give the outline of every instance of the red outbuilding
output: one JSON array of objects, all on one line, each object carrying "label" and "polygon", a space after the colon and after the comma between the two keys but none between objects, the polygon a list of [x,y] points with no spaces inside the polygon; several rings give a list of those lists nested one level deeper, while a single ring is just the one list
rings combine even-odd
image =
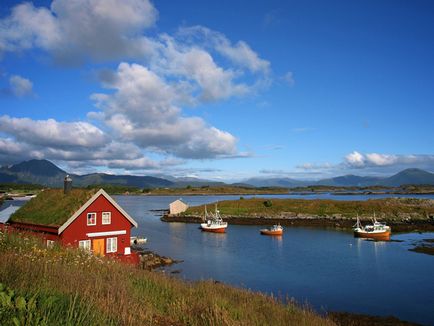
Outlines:
[{"label": "red outbuilding", "polygon": [[95,191],[79,189],[68,189],[64,190],[54,189],[43,191],[11,215],[9,222],[9,229],[34,233],[42,237],[49,245],[55,242],[69,246],[77,247],[91,251],[96,255],[116,257],[126,261],[136,261],[137,257],[132,254],[130,246],[131,228],[137,226],[137,222],[102,189]]}]

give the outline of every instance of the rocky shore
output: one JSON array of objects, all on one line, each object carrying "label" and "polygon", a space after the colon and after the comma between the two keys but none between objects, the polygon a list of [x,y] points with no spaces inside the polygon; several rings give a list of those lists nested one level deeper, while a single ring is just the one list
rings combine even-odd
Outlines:
[{"label": "rocky shore", "polygon": [[[286,215],[282,214],[280,217],[258,216],[254,217],[240,216],[222,216],[224,220],[233,225],[271,225],[280,223],[283,226],[306,227],[328,227],[346,229],[351,229],[356,222],[356,219],[339,215],[320,217],[321,216],[295,215]],[[381,221],[392,227],[393,232],[434,232],[434,221],[431,219],[422,220],[418,219],[386,220],[382,219]],[[194,215],[164,215],[160,219],[165,222],[202,223],[202,216]]]},{"label": "rocky shore", "polygon": [[149,270],[154,270],[163,267],[172,265],[178,263],[183,262],[181,261],[172,259],[172,258],[161,256],[151,251],[145,250],[136,250],[138,249],[134,250],[139,253],[140,259],[139,267],[142,269]]}]

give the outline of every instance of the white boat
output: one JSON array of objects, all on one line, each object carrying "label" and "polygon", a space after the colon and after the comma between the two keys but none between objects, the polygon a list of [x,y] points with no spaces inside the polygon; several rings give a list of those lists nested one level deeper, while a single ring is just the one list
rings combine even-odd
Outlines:
[{"label": "white boat", "polygon": [[136,236],[132,236],[131,238],[130,236],[130,245],[141,245],[147,243],[147,238],[140,237]]},{"label": "white boat", "polygon": [[385,224],[377,221],[374,213],[373,224],[363,226],[360,221],[358,214],[357,217],[357,221],[353,228],[354,234],[355,237],[364,238],[368,238],[378,240],[390,240],[391,228]]},{"label": "white boat", "polygon": [[204,219],[206,222],[200,224],[202,230],[207,232],[220,233],[225,233],[228,223],[223,221],[218,210],[216,206],[214,215],[213,213],[208,213],[205,205],[205,212]]}]

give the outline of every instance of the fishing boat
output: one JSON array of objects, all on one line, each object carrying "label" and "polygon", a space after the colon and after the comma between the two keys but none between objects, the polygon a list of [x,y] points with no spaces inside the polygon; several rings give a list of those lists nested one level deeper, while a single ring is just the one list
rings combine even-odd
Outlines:
[{"label": "fishing boat", "polygon": [[147,238],[137,236],[133,236],[131,237],[130,238],[130,245],[142,245],[147,243]]},{"label": "fishing boat", "polygon": [[219,211],[216,205],[215,212],[216,213],[208,213],[205,205],[205,210],[204,219],[206,222],[200,224],[201,229],[206,232],[221,233],[225,233],[228,223],[223,221],[223,220],[220,215]]},{"label": "fishing boat", "polygon": [[379,240],[390,240],[391,228],[385,224],[377,221],[374,213],[373,224],[363,226],[360,221],[359,216],[357,216],[357,221],[353,228],[354,234],[355,237],[372,239]]},{"label": "fishing boat", "polygon": [[260,232],[263,235],[268,235],[279,236],[283,234],[283,227],[279,224],[275,225],[271,226],[273,227],[269,227],[265,229],[261,229]]}]

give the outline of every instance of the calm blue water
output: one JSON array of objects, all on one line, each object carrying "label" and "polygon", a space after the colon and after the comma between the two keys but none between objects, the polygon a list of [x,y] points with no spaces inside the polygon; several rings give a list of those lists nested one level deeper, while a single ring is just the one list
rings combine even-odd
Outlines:
[{"label": "calm blue water", "polygon": [[[283,238],[264,237],[259,234],[260,226],[244,226],[230,225],[226,234],[214,234],[201,232],[196,224],[172,223],[164,223],[150,210],[167,208],[169,203],[179,198],[175,196],[147,197],[143,196],[115,196],[116,201],[133,216],[139,224],[139,228],[133,230],[133,234],[146,236],[148,240],[147,248],[160,254],[185,261],[181,264],[173,265],[172,269],[182,270],[180,276],[190,280],[213,279],[234,285],[283,296],[295,298],[299,303],[308,303],[318,311],[329,310],[345,311],[375,315],[393,315],[402,319],[425,324],[434,324],[434,257],[408,251],[417,239],[434,238],[434,233],[419,234],[415,233],[393,235],[392,240],[401,240],[404,242],[376,242],[352,238],[352,233],[327,229],[294,227],[286,229]],[[239,196],[191,196],[182,199],[190,205],[197,205],[218,200],[239,198]],[[354,196],[341,196],[348,200]]]},{"label": "calm blue water", "polygon": [[[192,280],[211,279],[268,293],[294,298],[300,303],[308,303],[318,311],[332,310],[379,315],[393,315],[402,319],[425,324],[434,324],[434,257],[408,251],[417,240],[434,237],[434,233],[419,234],[415,233],[393,235],[392,239],[404,242],[375,242],[352,238],[352,233],[328,229],[295,227],[286,229],[284,236],[280,238],[261,236],[259,232],[260,226],[244,226],[230,225],[226,234],[214,234],[201,232],[195,224],[161,222],[157,213],[149,210],[166,209],[169,203],[179,198],[178,196],[114,196],[116,200],[139,224],[139,229],[133,229],[133,235],[141,235],[148,238],[147,248],[160,254],[185,261],[171,268],[181,271],[180,277]],[[256,197],[354,200],[390,197],[376,195],[338,196],[327,194],[314,195],[269,195]],[[183,200],[190,205],[196,205],[229,199],[237,199],[241,196],[184,196]],[[1,209],[11,205],[23,205],[24,201],[6,201]],[[414,197],[434,199],[432,195]]]}]

